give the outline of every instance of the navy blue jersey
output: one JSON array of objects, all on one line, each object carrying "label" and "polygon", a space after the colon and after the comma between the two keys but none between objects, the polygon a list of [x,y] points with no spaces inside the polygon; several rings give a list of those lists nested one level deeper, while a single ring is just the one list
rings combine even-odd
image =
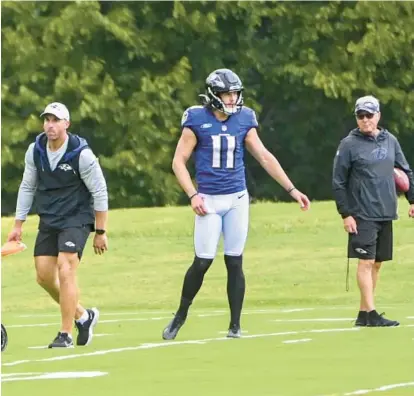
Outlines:
[{"label": "navy blue jersey", "polygon": [[205,194],[218,195],[235,193],[246,189],[244,158],[245,137],[249,130],[258,126],[255,111],[245,106],[240,112],[229,117],[224,121],[219,121],[210,109],[200,106],[193,106],[185,111],[182,118],[182,127],[189,127],[197,137],[197,144],[194,152],[195,156],[196,179],[198,191]]}]

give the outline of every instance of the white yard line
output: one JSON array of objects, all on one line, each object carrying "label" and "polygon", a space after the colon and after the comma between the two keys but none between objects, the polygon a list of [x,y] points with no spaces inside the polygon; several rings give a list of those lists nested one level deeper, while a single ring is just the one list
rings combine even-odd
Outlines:
[{"label": "white yard line", "polygon": [[[252,314],[260,314],[279,313],[291,313],[298,312],[311,311],[315,309],[315,308],[293,308],[291,309],[265,309],[249,310],[245,310],[244,309],[243,314],[247,315]],[[227,310],[226,313],[228,312]]]},{"label": "white yard line", "polygon": [[[172,318],[172,316],[168,316],[166,317],[144,318],[135,318],[115,319],[101,320],[98,322],[99,324],[108,323],[131,322],[132,321],[150,321],[167,320]],[[6,328],[16,328],[37,327],[43,327],[60,325],[62,323],[58,322],[54,322],[52,323],[28,324],[6,325]]]},{"label": "white yard line", "polygon": [[[101,312],[99,316],[123,316],[146,315],[155,315],[173,314],[172,310],[168,311],[145,311],[139,312],[135,311],[125,312]],[[316,308],[293,308],[291,309],[270,309],[248,310],[243,311],[243,313],[248,314],[277,313],[286,313],[297,312],[310,311]],[[218,315],[223,314],[228,314],[228,310],[200,310],[194,311],[194,316],[198,316],[202,317],[206,315],[214,316],[212,314]],[[44,317],[59,318],[59,314],[26,314],[22,315],[17,315],[13,317],[20,318],[39,318]]]},{"label": "white yard line", "polygon": [[292,322],[328,322],[347,321],[351,321],[349,322],[355,321],[355,318],[304,318],[302,319],[273,319],[269,321],[274,322],[281,322],[285,323]]},{"label": "white yard line", "polygon": [[[171,311],[144,311],[140,312],[136,311],[126,311],[122,312],[110,312],[104,313],[100,312],[100,316],[104,315],[111,316],[123,316],[130,315],[128,316],[137,315],[152,315],[157,314],[155,315],[164,314],[171,314]],[[13,317],[20,318],[32,318],[51,317],[55,317],[55,318],[59,317],[59,314],[26,314],[22,315],[16,315]]]},{"label": "white yard line", "polygon": [[226,313],[222,312],[224,313],[209,313],[201,314],[197,314],[194,316],[201,317],[210,317],[219,316],[228,315],[227,311]]},{"label": "white yard line", "polygon": [[[172,319],[173,315],[156,317],[146,318],[132,318],[114,319],[110,319],[100,320],[98,324],[109,323],[114,323],[136,321],[155,321]],[[60,324],[59,322],[53,322],[51,323],[25,324],[16,324],[6,325],[7,328],[18,328],[37,327],[41,327],[56,326]],[[194,316],[203,318],[204,317],[213,317],[217,316],[228,315],[228,311],[212,311],[214,312],[203,314],[195,314]],[[259,314],[274,313],[272,312],[279,313],[283,311],[278,310],[277,311],[271,310],[259,310],[257,311],[252,311],[244,312],[245,315],[252,314]],[[296,308],[295,310],[286,310],[283,312],[299,312]],[[300,311],[309,310],[308,308],[305,308]],[[102,316],[106,314],[101,314]],[[109,313],[105,315],[110,315]]]},{"label": "white yard line", "polygon": [[39,375],[44,373],[38,372],[26,372],[24,373],[3,373],[1,374],[1,378],[7,378],[17,376],[22,376],[35,375]]},{"label": "white yard line", "polygon": [[163,317],[143,318],[131,318],[117,319],[113,319],[99,320],[98,324],[109,323],[130,322],[139,321],[152,321],[165,320],[172,319],[172,316],[165,316],[167,317]]},{"label": "white yard line", "polygon": [[[317,307],[289,308],[249,309],[243,310],[243,315],[265,314],[278,313],[280,314],[320,310],[356,310],[355,307],[347,306],[321,306]],[[172,310],[168,311],[146,311],[112,312],[101,312],[99,316],[134,316],[157,315],[171,315],[167,317],[147,318],[135,319],[138,320],[157,320],[170,319],[173,314]],[[208,317],[224,315],[228,315],[228,310],[224,309],[210,310],[206,309],[194,310],[191,316]],[[13,316],[16,318],[60,318],[59,314],[25,314]],[[383,307],[384,309],[397,307],[399,304],[394,304],[396,305]],[[407,319],[414,319],[414,316],[408,316]],[[42,326],[47,326],[52,324],[45,324]],[[16,327],[22,325],[11,325]],[[349,320],[355,320],[353,318]]]},{"label": "white yard line", "polygon": [[[3,363],[3,366],[7,367],[36,362],[46,362],[66,360],[93,356],[97,356],[136,350],[158,348],[184,345],[189,344],[203,344],[217,341],[238,342],[237,340],[230,339],[226,337],[220,337],[218,338],[211,338],[196,340],[163,342],[159,343],[148,343],[137,346],[103,350],[93,352],[78,354],[66,355],[40,359],[26,360],[21,360],[7,363]],[[301,331],[293,331],[272,333],[245,335],[240,340],[269,337],[277,336],[292,335],[317,333],[340,332],[353,332],[361,330],[357,327],[355,328],[318,329]]]},{"label": "white yard line", "polygon": [[324,395],[327,396],[346,396],[363,395],[375,392],[381,392],[394,389],[401,388],[410,387],[414,387],[414,382],[406,382],[404,383],[400,383],[388,385],[386,385],[376,388],[366,389],[362,389],[346,393],[336,393],[328,395]]},{"label": "white yard line", "polygon": [[14,325],[5,325],[6,327],[6,329],[13,328],[18,328],[35,327],[43,327],[60,325],[61,323],[59,322],[55,322],[57,323],[48,323],[32,324]]},{"label": "white yard line", "polygon": [[[282,323],[295,322],[335,322],[346,321],[353,322],[356,318],[300,318],[296,319],[270,319],[271,322],[278,322]],[[112,323],[129,322],[133,322],[140,321],[138,322],[155,321],[168,320],[172,318],[172,314],[168,316],[159,317],[143,318],[133,318],[111,319],[100,320],[98,324]],[[7,324],[5,328],[17,328],[40,327],[44,327],[55,326],[60,325],[60,322],[53,322],[49,323],[23,324]],[[228,312],[224,312],[222,313],[198,314],[193,316],[204,318],[205,317],[214,317],[224,315],[228,315]],[[271,313],[270,311],[250,311],[243,314],[258,314]],[[404,325],[407,327],[413,327],[414,325]],[[409,319],[414,317],[406,317]]]},{"label": "white yard line", "polygon": [[56,379],[79,378],[89,378],[103,376],[108,374],[107,372],[93,371],[89,372],[87,371],[83,372],[82,371],[78,372],[58,372],[36,373],[31,373],[11,374],[11,376],[7,377],[7,374],[2,374],[1,382],[22,381],[33,380]]},{"label": "white yard line", "polygon": [[312,339],[308,338],[304,338],[306,339],[289,340],[282,341],[282,343],[287,344],[300,343],[312,341]]},{"label": "white yard line", "polygon": [[108,333],[101,333],[99,334],[94,334],[93,337],[103,337],[110,336],[119,335],[119,332],[118,334],[110,333],[112,334]]},{"label": "white yard line", "polygon": [[[173,315],[172,309],[168,311],[144,311],[140,312],[136,311],[112,312],[100,312],[100,316],[127,316],[142,315],[140,316],[147,315],[162,315],[166,314]],[[23,315],[16,315],[13,317],[20,318],[36,318],[47,317],[58,318],[60,314],[27,314]],[[209,313],[226,313],[229,311],[223,310],[201,310],[197,311],[198,314]]]},{"label": "white yard line", "polygon": [[[334,305],[336,306],[322,306],[314,307],[292,308],[280,308],[258,309],[245,309],[242,313],[247,314],[277,313],[289,313],[309,311],[320,310],[338,310],[342,309],[347,310],[356,310],[356,307],[351,306]],[[121,316],[144,315],[157,315],[172,314],[174,310],[164,311],[146,311],[112,312],[101,312],[100,316]],[[214,313],[215,314],[228,314],[228,310],[224,309],[211,310],[207,309],[194,310],[192,315],[201,315]],[[37,318],[46,317],[59,318],[59,314],[24,314],[22,315],[15,315],[16,318]],[[381,308],[385,309],[388,308],[394,308],[400,304],[396,304],[394,305],[389,305]],[[411,319],[414,319],[414,317],[407,317]]]}]

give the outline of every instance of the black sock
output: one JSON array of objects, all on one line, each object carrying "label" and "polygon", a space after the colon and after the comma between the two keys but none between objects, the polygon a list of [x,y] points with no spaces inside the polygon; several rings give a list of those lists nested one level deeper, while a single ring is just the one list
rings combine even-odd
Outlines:
[{"label": "black sock", "polygon": [[200,289],[202,285],[205,273],[206,273],[213,261],[213,259],[205,259],[195,256],[193,263],[187,271],[185,276],[183,285],[181,298],[180,305],[178,309],[177,314],[185,318],[187,316],[190,305]]},{"label": "black sock", "polygon": [[225,255],[224,257],[228,275],[227,282],[227,288],[228,300],[230,309],[231,317],[230,326],[235,325],[240,327],[240,320],[243,303],[244,299],[245,291],[245,279],[242,267],[242,255],[238,256],[229,256]]}]

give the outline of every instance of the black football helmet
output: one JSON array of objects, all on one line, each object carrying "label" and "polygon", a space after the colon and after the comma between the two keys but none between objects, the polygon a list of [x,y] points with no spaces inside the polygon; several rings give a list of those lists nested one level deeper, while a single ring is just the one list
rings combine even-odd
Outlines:
[{"label": "black football helmet", "polygon": [[[228,69],[217,69],[208,76],[206,80],[206,95],[199,95],[202,98],[203,104],[209,106],[226,114],[231,115],[240,112],[243,105],[243,97],[242,92],[244,88],[240,79],[236,73]],[[224,104],[219,95],[220,93],[224,93],[227,92],[238,92],[238,98],[235,107],[229,108]]]}]

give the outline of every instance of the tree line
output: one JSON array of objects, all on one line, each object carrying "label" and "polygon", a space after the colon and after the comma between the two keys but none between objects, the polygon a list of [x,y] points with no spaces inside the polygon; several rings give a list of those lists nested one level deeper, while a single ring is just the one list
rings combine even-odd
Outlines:
[{"label": "tree line", "polygon": [[[111,207],[156,206],[182,204],[187,202],[171,170],[171,162],[180,133],[181,115],[186,108],[198,103],[198,94],[203,92],[205,78],[215,68],[230,67],[241,77],[245,87],[245,103],[258,113],[261,139],[276,156],[297,186],[313,199],[331,199],[331,177],[332,161],[339,142],[355,124],[352,105],[359,96],[373,94],[380,99],[382,107],[382,125],[398,136],[409,162],[414,166],[414,2],[229,2],[225,1],[163,2],[82,1],[78,2],[2,2],[2,153],[2,213],[12,213],[24,166],[24,154],[27,147],[43,129],[39,114],[48,102],[59,101],[67,105],[71,113],[71,131],[86,138],[99,159],[108,182]],[[290,198],[251,157],[247,157],[247,178],[250,191],[255,199],[285,200]]]}]

